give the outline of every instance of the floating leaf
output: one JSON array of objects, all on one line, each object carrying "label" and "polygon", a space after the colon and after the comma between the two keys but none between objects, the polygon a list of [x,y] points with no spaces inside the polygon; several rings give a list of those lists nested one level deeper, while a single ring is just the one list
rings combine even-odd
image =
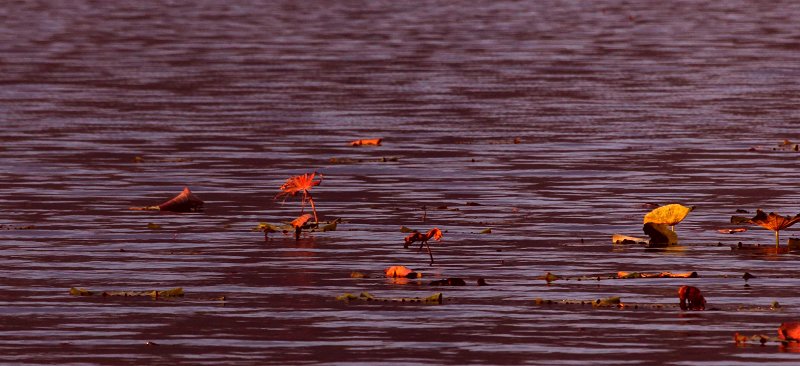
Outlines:
[{"label": "floating leaf", "polygon": [[[109,296],[122,297],[151,297],[155,299],[163,298],[180,297],[184,296],[183,289],[179,287],[174,289],[160,291],[156,290],[142,291],[104,291],[99,294],[105,297]],[[70,288],[70,294],[76,296],[91,296],[98,293],[81,288]]]},{"label": "floating leaf", "polygon": [[147,226],[148,229],[155,230],[161,229],[162,227],[161,225],[153,223],[148,223]]},{"label": "floating leaf", "polygon": [[617,296],[613,297],[609,297],[604,299],[598,299],[593,302],[592,301],[592,306],[597,308],[598,307],[624,307],[623,303],[621,302],[621,298]]},{"label": "floating leaf", "polygon": [[731,229],[720,229],[716,230],[720,233],[727,234],[739,233],[741,232],[745,232],[748,230],[745,228],[735,228]]},{"label": "floating leaf", "polygon": [[678,204],[670,204],[655,209],[644,216],[643,224],[651,223],[668,225],[669,226],[673,226],[681,222],[695,207],[688,207]]},{"label": "floating leaf", "polygon": [[492,233],[492,229],[491,228],[487,228],[485,229],[480,231],[479,234],[488,234]]},{"label": "floating leaf", "polygon": [[355,272],[351,272],[350,277],[353,278],[366,278],[370,277],[368,275],[361,272],[353,271]]},{"label": "floating leaf", "polygon": [[428,297],[422,298],[418,297],[406,298],[383,298],[377,297],[367,292],[363,292],[357,296],[350,293],[346,293],[336,297],[336,300],[350,302],[354,301],[377,302],[389,302],[412,303],[439,304],[443,303],[443,297],[442,293],[437,293]]},{"label": "floating leaf", "polygon": [[676,233],[668,228],[665,224],[658,224],[650,222],[643,225],[643,232],[650,237],[649,246],[653,247],[675,245],[678,243],[678,238]]},{"label": "floating leaf", "polygon": [[477,281],[477,285],[480,286],[487,286],[489,285],[485,280],[484,278],[478,278]]},{"label": "floating leaf", "polygon": [[674,273],[668,272],[657,272],[653,273],[639,272],[627,272],[621,271],[617,273],[617,277],[620,279],[650,278],[695,278],[699,277],[697,272]]},{"label": "floating leaf", "polygon": [[70,288],[70,294],[74,296],[90,296],[94,294],[94,293],[84,288],[78,288],[72,287],[74,288]]},{"label": "floating leaf", "polygon": [[338,223],[338,221],[333,221],[332,223],[325,225],[321,228],[321,231],[324,232],[332,231],[336,231]]},{"label": "floating leaf", "polygon": [[690,286],[681,286],[678,291],[679,305],[682,310],[705,310],[706,300],[702,295],[700,290],[696,287]]},{"label": "floating leaf", "polygon": [[381,138],[377,138],[375,139],[363,139],[352,141],[349,146],[377,146],[381,145],[382,140]]},{"label": "floating leaf", "polygon": [[401,226],[400,231],[402,233],[408,233],[415,232],[417,231],[404,226]]},{"label": "floating leaf", "polygon": [[539,278],[543,279],[549,284],[561,278],[549,272],[548,272],[543,276]]},{"label": "floating leaf", "polygon": [[466,283],[463,279],[459,278],[449,278],[445,279],[433,281],[428,285],[432,286],[464,286],[467,284]]}]

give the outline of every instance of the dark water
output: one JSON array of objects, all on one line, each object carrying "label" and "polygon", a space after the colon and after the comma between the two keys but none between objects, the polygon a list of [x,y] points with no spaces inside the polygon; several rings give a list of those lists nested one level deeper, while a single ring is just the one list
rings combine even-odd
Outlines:
[{"label": "dark water", "polygon": [[[798,356],[776,345],[735,347],[733,332],[774,334],[780,322],[798,319],[797,255],[741,255],[715,243],[772,243],[772,233],[756,227],[737,235],[718,234],[736,209],[798,213],[798,152],[768,150],[784,139],[796,140],[800,111],[800,3],[791,1],[491,1],[195,2],[157,1],[119,3],[78,1],[6,1],[0,11],[0,225],[0,278],[0,364],[288,364],[329,362],[343,364],[671,364],[676,365],[797,364]],[[297,199],[283,205],[272,199],[287,176],[316,170],[326,178],[313,194],[322,218],[344,217],[338,231],[307,235],[298,240],[277,234],[268,242],[250,229],[260,222],[291,221],[299,212]],[[645,202],[678,202],[698,207],[678,228],[683,249],[661,252],[611,246],[611,233],[640,234]],[[546,282],[538,278],[548,271],[568,277],[622,271],[698,271],[701,278]],[[178,214],[129,211],[128,206],[155,204],[179,192],[186,185],[207,202],[206,213]],[[187,296],[174,300],[69,296],[69,287],[109,290],[166,289],[181,286]],[[399,226],[446,229],[444,240],[433,245],[437,263],[429,268],[427,255],[403,248]],[[338,294],[364,291],[383,297],[411,297],[444,292],[444,305],[347,304],[333,300]],[[534,298],[589,300],[615,295],[632,304],[664,304],[666,308],[600,310],[578,305],[535,306]],[[685,283],[700,287],[715,310],[682,314],[675,306],[677,288]],[[401,285],[379,277],[385,266],[403,264],[425,273],[425,280]],[[440,289],[426,285],[431,279],[465,277],[469,286]],[[383,147],[350,148],[349,140],[384,137]],[[372,279],[350,279],[351,271],[368,272]],[[747,288],[740,276],[746,270],[756,275]],[[473,285],[482,276],[491,287]],[[784,307],[766,310],[774,300]]]}]

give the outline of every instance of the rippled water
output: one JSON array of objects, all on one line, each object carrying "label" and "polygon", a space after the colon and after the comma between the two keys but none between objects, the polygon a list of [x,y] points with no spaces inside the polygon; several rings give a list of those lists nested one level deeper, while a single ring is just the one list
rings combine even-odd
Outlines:
[{"label": "rippled water", "polygon": [[[729,365],[759,362],[796,364],[797,356],[776,345],[735,347],[733,332],[774,334],[780,322],[798,319],[796,255],[736,255],[727,244],[772,242],[772,233],[756,227],[737,235],[717,234],[737,209],[798,213],[798,153],[770,150],[784,139],[798,139],[800,92],[800,3],[789,1],[630,2],[626,1],[320,2],[197,1],[75,2],[9,1],[0,6],[0,234],[0,362],[7,364],[286,364],[329,362],[347,364],[470,363],[493,364],[622,364]],[[249,231],[259,222],[289,221],[299,213],[298,200],[272,200],[286,177],[316,170],[326,177],[313,196],[323,218],[344,217],[340,230],[294,238]],[[649,251],[639,247],[614,248],[609,241],[613,232],[641,236],[641,219],[647,203],[679,202],[698,207],[678,228],[683,250]],[[564,276],[609,275],[619,271],[698,271],[700,279],[557,281],[548,286],[540,277],[548,271]],[[155,204],[176,194],[186,185],[207,202],[205,213],[179,214],[130,211],[127,207]],[[166,289],[181,286],[187,296],[173,300],[69,296],[70,286],[101,290]],[[444,240],[434,244],[435,266],[428,266],[427,254],[403,249],[399,226],[446,229]],[[336,295],[362,291],[393,298],[444,294],[444,305],[341,303]],[[613,295],[630,304],[666,306],[600,310],[580,305],[535,305],[535,298],[589,300]],[[712,311],[683,313],[675,307],[677,288],[685,283],[702,288]],[[400,284],[381,278],[384,267],[401,263],[425,273],[423,280]],[[434,288],[429,280],[462,276],[469,286]],[[349,148],[351,139],[384,137],[381,147]],[[741,276],[746,270],[757,276],[746,288]],[[367,272],[372,278],[350,279],[351,271]],[[784,306],[778,311],[764,310],[775,300]],[[474,286],[480,276],[492,286]]]}]

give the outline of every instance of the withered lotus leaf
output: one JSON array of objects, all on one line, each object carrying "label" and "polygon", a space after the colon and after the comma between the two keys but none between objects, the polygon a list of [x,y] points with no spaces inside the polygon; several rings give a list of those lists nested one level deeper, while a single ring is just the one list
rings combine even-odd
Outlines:
[{"label": "withered lotus leaf", "polygon": [[675,245],[678,243],[678,238],[676,233],[668,228],[665,224],[658,224],[649,222],[643,225],[643,230],[650,238],[649,245],[653,247]]},{"label": "withered lotus leaf", "polygon": [[701,292],[697,287],[689,286],[681,286],[678,291],[679,305],[682,310],[705,310],[706,301]]},{"label": "withered lotus leaf", "polygon": [[673,226],[681,222],[695,207],[688,207],[678,204],[670,204],[668,205],[662,206],[653,210],[644,216],[644,224],[651,223],[668,225],[669,226]]},{"label": "withered lotus leaf", "polygon": [[592,301],[592,306],[595,307],[624,307],[623,303],[621,302],[621,298],[617,296],[613,296],[615,297],[610,297],[603,299],[598,299],[593,302]]},{"label": "withered lotus leaf", "polygon": [[800,322],[783,322],[778,329],[778,338],[782,340],[791,341],[800,341]]},{"label": "withered lotus leaf", "polygon": [[382,139],[383,138],[377,138],[375,139],[363,139],[352,141],[349,146],[377,146],[381,145]]},{"label": "withered lotus leaf", "polygon": [[336,297],[336,300],[348,302],[356,301],[375,302],[390,302],[409,303],[432,304],[442,304],[443,300],[443,296],[442,293],[437,293],[427,297],[396,298],[385,298],[377,297],[367,292],[362,292],[357,296],[351,293],[346,293]]},{"label": "withered lotus leaf", "polygon": [[647,244],[647,239],[640,238],[622,235],[623,234],[612,234],[612,244]]},{"label": "withered lotus leaf", "polygon": [[302,193],[301,206],[301,214],[303,211],[307,200],[310,203],[314,217],[314,221],[318,221],[315,205],[312,197],[310,191],[313,187],[321,184],[323,178],[323,174],[319,174],[319,180],[314,180],[318,172],[313,172],[288,178],[284,184],[279,187],[281,191],[274,197],[276,199],[284,196],[284,200],[291,196],[296,196],[298,193]]},{"label": "withered lotus leaf", "polygon": [[463,279],[459,278],[449,278],[445,279],[432,281],[429,285],[432,286],[464,286],[467,284],[466,283]]},{"label": "withered lotus leaf", "polygon": [[782,216],[772,212],[768,214],[758,208],[756,215],[748,221],[752,223],[773,231],[779,231],[789,227],[800,221],[800,214],[793,217],[791,216]]},{"label": "withered lotus leaf", "polygon": [[749,220],[750,223],[755,224],[770,230],[775,231],[776,241],[776,247],[780,245],[779,236],[779,231],[789,227],[800,221],[800,214],[793,216],[782,216],[772,212],[768,214],[758,208],[756,215],[753,218]]},{"label": "withered lotus leaf", "polygon": [[[150,297],[154,299],[164,298],[181,297],[185,296],[182,288],[178,287],[173,289],[158,291],[160,290],[138,291],[104,291],[98,294],[104,297]],[[70,294],[74,296],[91,296],[96,294],[96,292],[91,291],[81,288],[70,288]]]},{"label": "withered lotus leaf", "polygon": [[653,273],[639,272],[629,272],[621,271],[616,274],[619,279],[647,278],[695,278],[699,277],[697,272],[674,273],[668,272],[657,272]]},{"label": "withered lotus leaf", "polygon": [[295,229],[300,228],[301,228],[310,220],[312,216],[309,214],[304,214],[290,222],[291,226],[295,228]]},{"label": "withered lotus leaf", "polygon": [[731,229],[718,229],[717,231],[720,233],[727,234],[731,234],[743,232],[745,232],[748,230],[745,228],[735,228]]},{"label": "withered lotus leaf", "polygon": [[405,277],[414,272],[414,271],[404,266],[391,266],[385,269],[385,273],[386,277],[394,278],[401,277]]},{"label": "withered lotus leaf", "polygon": [[204,202],[192,193],[188,187],[185,187],[182,192],[173,198],[157,206],[135,207],[130,207],[131,210],[155,210],[177,212],[185,212],[202,211]]}]

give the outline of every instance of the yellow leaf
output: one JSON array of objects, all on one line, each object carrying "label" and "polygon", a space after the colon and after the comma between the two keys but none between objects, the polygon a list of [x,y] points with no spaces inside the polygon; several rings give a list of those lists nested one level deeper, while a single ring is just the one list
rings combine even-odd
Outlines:
[{"label": "yellow leaf", "polygon": [[644,224],[650,223],[661,224],[672,226],[677,224],[683,220],[693,209],[695,207],[688,207],[678,204],[672,204],[660,207],[653,210],[644,216]]}]

